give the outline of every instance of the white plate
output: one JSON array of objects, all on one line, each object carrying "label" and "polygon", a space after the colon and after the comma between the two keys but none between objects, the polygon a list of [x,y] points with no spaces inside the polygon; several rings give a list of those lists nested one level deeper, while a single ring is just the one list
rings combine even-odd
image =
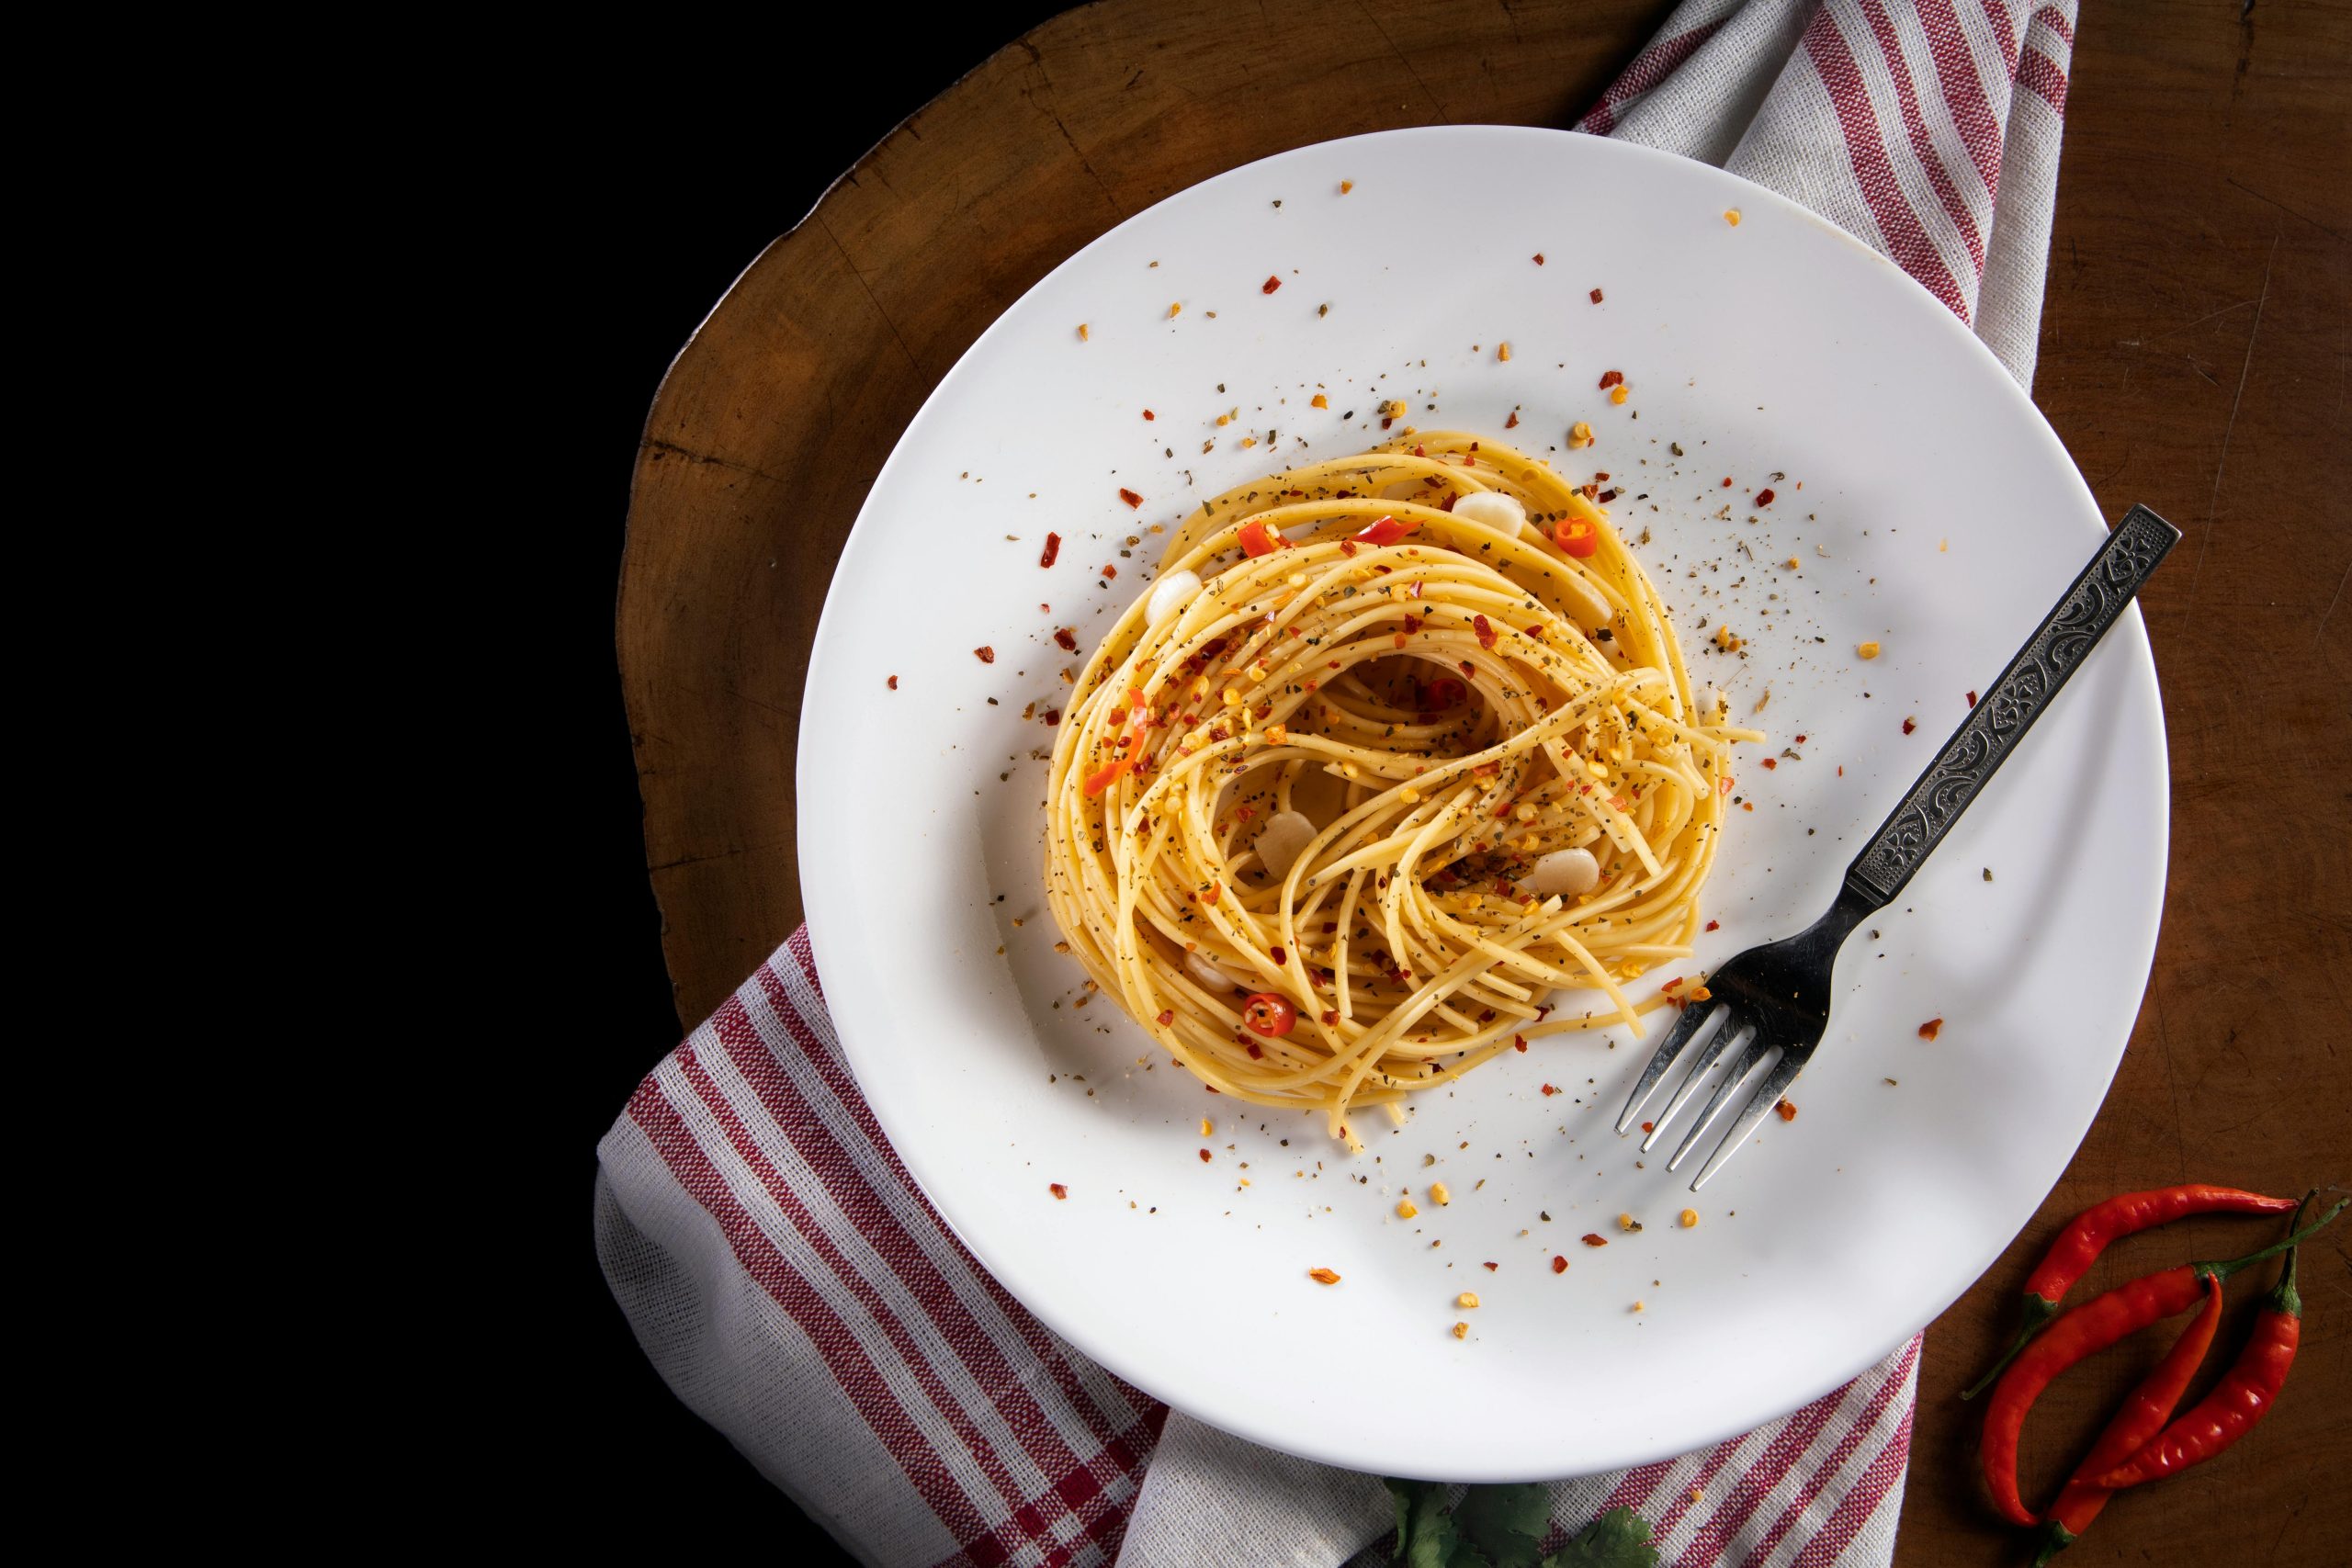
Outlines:
[{"label": "white plate", "polygon": [[[1672,606],[1697,679],[1724,682],[1799,760],[1738,768],[1743,797],[1708,889],[1702,965],[1803,926],[1828,905],[1847,861],[2102,538],[2094,501],[2049,427],[1973,336],[1890,263],[1789,202],[1710,167],[1602,140],[1523,129],[1453,127],[1386,133],[1299,149],[1164,200],[1084,249],[1005,313],[942,382],[883,468],[837,568],[808,675],[797,776],[804,891],[827,993],[857,1077],[900,1155],[956,1232],[1019,1300],[1086,1354],[1178,1408],[1273,1447],[1361,1470],[1465,1481],[1557,1477],[1669,1456],[1744,1430],[1839,1386],[1928,1322],[1973,1281],[2038,1207],[2098,1110],[2138,1010],[2162,906],[2168,814],[2163,724],[2145,631],[2129,613],[1900,901],[1848,943],[1826,1046],[1766,1131],[1700,1197],[1609,1129],[1645,1052],[1589,1036],[1545,1042],[1418,1100],[1412,1120],[1352,1159],[1312,1120],[1212,1099],[1103,998],[1084,1010],[1041,892],[1045,727],[1021,712],[1065,700],[1051,628],[1073,625],[1084,649],[1147,581],[1157,550],[1120,541],[1257,472],[1370,446],[1380,396],[1407,398],[1417,424],[1500,432],[1577,477],[1599,468],[1629,491],[1612,508]],[[1407,1223],[1393,1205],[1436,1178],[1455,1196]],[[1744,661],[1696,652],[1718,621],[1750,639]],[[1611,367],[1634,389],[1621,408],[1596,389]],[[1575,419],[1600,432],[1589,451],[1563,449]],[[1067,540],[1054,570],[1037,564],[1049,528]]]}]

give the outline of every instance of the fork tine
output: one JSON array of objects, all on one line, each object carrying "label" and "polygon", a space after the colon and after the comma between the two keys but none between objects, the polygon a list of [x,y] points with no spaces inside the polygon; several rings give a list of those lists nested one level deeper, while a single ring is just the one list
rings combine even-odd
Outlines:
[{"label": "fork tine", "polygon": [[1746,1048],[1719,1085],[1697,1120],[1668,1163],[1668,1171],[1677,1170],[1706,1132],[1717,1120],[1739,1087],[1754,1071],[1772,1045],[1760,1027],[1752,1035]]},{"label": "fork tine", "polygon": [[1665,1134],[1667,1128],[1696,1093],[1703,1077],[1732,1045],[1741,1043],[1756,1031],[1747,1020],[1735,1013],[1725,1018],[1703,1053],[1694,1053],[1696,1059],[1664,1111],[1657,1118],[1640,1148],[1646,1154]]},{"label": "fork tine", "polygon": [[1686,1004],[1680,1009],[1679,1020],[1657,1049],[1634,1089],[1617,1122],[1615,1131],[1623,1135],[1679,1052],[1689,1043],[1702,1024],[1724,1009],[1710,1008],[1702,1010]]},{"label": "fork tine", "polygon": [[1804,1064],[1799,1052],[1787,1051],[1782,1055],[1692,1182],[1690,1190],[1697,1191],[1744,1144],[1764,1116],[1774,1107]]}]

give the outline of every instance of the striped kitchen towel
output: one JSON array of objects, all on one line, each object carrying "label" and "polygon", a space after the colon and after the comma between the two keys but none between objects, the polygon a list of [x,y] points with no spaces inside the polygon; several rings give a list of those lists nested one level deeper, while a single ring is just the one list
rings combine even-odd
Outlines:
[{"label": "striped kitchen towel", "polygon": [[1873,245],[1971,326],[2023,387],[2032,383],[2078,0],[1686,0],[1576,127],[1714,164],[1790,197]]},{"label": "striped kitchen towel", "polygon": [[[1384,1562],[1391,1507],[1378,1481],[1276,1454],[1170,1412],[1094,1365],[1044,1328],[978,1265],[912,1185],[843,1066],[803,929],[645,1080],[600,1146],[594,1238],[607,1280],[648,1355],[674,1391],[862,1561],[880,1564],[1124,1564],[1133,1568],[1278,1561],[1309,1568]],[[2022,385],[2031,383],[2076,0],[1686,0],[1577,126],[1728,166],[1793,198],[1873,244],[1972,326]],[[1744,1438],[1676,1460],[1553,1485],[1553,1543],[1618,1505],[1651,1521],[1665,1562],[1879,1566],[1891,1562],[1911,1433],[1919,1339],[1846,1387]]]},{"label": "striped kitchen towel", "polygon": [[[889,1565],[1294,1563],[1303,1568],[1385,1562],[1391,1506],[1380,1481],[1274,1453],[1169,1411],[1063,1344],[1004,1292],[950,1233],[892,1152],[842,1060],[803,928],[644,1081],[601,1145],[594,1232],[605,1276],[649,1357],[675,1393],[862,1561]],[[1652,1523],[1667,1562],[1887,1563],[1913,1420],[1919,1343],[1917,1339],[1848,1386],[1740,1439],[1672,1461],[1555,1484],[1553,1536],[1564,1540],[1608,1507],[1629,1506]]]}]

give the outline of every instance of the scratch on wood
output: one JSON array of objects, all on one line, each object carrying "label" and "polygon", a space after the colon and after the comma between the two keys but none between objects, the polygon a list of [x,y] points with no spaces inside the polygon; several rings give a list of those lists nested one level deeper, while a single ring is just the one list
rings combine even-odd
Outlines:
[{"label": "scratch on wood", "polygon": [[2256,317],[2250,329],[2237,388],[2224,432],[2209,499],[2207,520],[2185,604],[2194,605],[2203,566],[2215,528],[2219,492],[2222,483],[2231,440],[2239,413],[2264,311],[2278,244],[2284,227],[2275,231],[2256,306]]},{"label": "scratch on wood", "polygon": [[757,477],[773,483],[781,484],[785,481],[755,467],[696,451],[682,445],[649,435],[640,442],[641,449],[682,457],[693,463],[716,467]]}]

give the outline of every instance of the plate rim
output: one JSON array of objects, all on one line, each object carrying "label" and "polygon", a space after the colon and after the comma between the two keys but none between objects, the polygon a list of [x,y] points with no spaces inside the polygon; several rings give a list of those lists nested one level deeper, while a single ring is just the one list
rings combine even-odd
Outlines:
[{"label": "plate rim", "polygon": [[[873,541],[873,506],[917,434],[1023,304],[1128,228],[1170,203],[1275,164],[1354,145],[1496,137],[1579,148],[1576,155],[1629,159],[1721,182],[1740,205],[1759,207],[1827,234],[1880,265],[1901,274],[1896,263],[1853,234],[1787,197],[1717,166],[1633,143],[1552,128],[1485,123],[1396,128],[1306,143],[1225,170],[1173,192],[1107,229],[1035,280],[968,344],[906,424],[875,477],[835,563],[807,665],[795,774],[797,841],[803,868],[826,863],[810,803],[827,791],[821,770],[811,764],[819,706],[839,659],[836,607],[845,568]],[[2143,616],[2135,601],[2102,640],[2120,646],[2128,669],[2122,702],[2140,712],[2128,717],[2151,724],[2156,894],[2132,931],[2135,1006],[2117,1040],[2102,1044],[2101,1092],[2016,1229],[1994,1243],[1928,1318],[1835,1363],[1834,1375],[1804,1381],[1804,1392],[1790,1403],[1776,1394],[1762,1411],[1735,1403],[1694,1439],[1633,1444],[1607,1466],[1565,1473],[1591,1474],[1679,1457],[1739,1437],[1838,1390],[1894,1354],[1968,1292],[2038,1213],[2098,1119],[2143,1007],[2168,888],[2170,783],[2162,695]],[[1559,1479],[1557,1467],[1392,1467],[1367,1454],[1299,1438],[1227,1409],[1209,1410],[1155,1389],[1120,1346],[1059,1311],[1050,1292],[1032,1290],[1036,1281],[1002,1269],[962,1223],[921,1139],[889,1145],[938,1218],[981,1267],[1057,1337],[1148,1397],[1236,1436],[1289,1454],[1349,1470],[1462,1483]],[[1924,324],[1931,311],[1940,333],[1958,334],[2072,480],[2072,495],[2052,499],[2053,524],[2063,523],[2066,503],[2105,533],[2110,526],[2081,471],[2038,406],[1973,330],[1905,274]],[[860,1073],[851,1017],[864,1006],[846,987],[826,992],[842,1056],[888,1137],[891,1120],[867,1075]],[[848,913],[828,879],[804,877],[802,892],[812,955],[824,974],[829,928]]]}]

